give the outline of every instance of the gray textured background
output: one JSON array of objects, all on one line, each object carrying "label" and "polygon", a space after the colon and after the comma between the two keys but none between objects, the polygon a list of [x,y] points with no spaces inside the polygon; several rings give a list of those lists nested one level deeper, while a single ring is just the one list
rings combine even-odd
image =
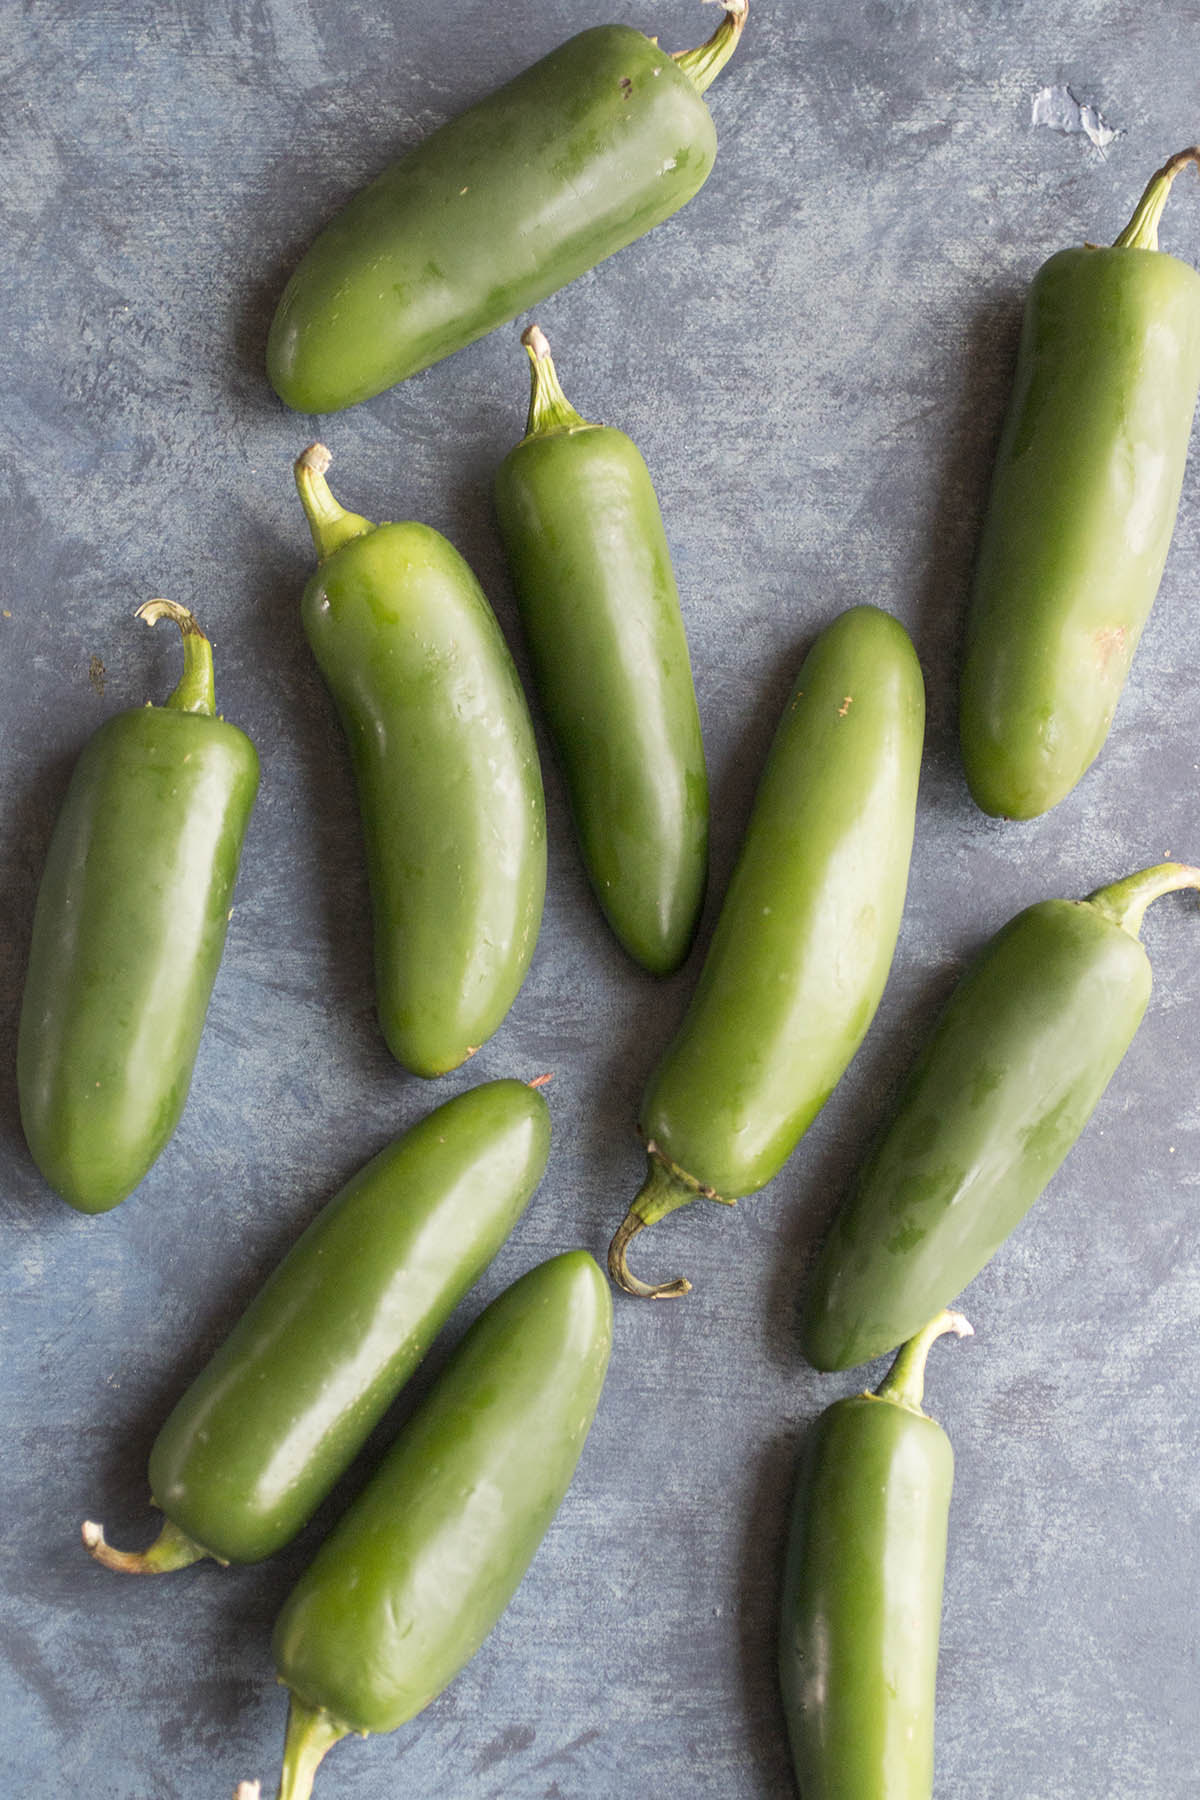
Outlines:
[{"label": "gray textured background", "polygon": [[[348,764],[298,627],[297,598],[311,558],[289,466],[315,425],[282,409],[261,375],[261,345],[282,279],[315,229],[389,155],[583,25],[618,16],[685,46],[714,22],[685,0],[450,0],[422,9],[366,0],[5,0],[0,57],[1,608],[0,1153],[3,1157],[2,1786],[6,1796],[208,1800],[277,1767],[284,1711],[267,1650],[272,1615],[361,1470],[288,1553],[260,1568],[124,1582],[87,1563],[76,1534],[91,1513],[123,1544],[147,1540],[145,1456],[164,1413],[314,1210],[371,1151],[467,1080],[551,1069],[556,1145],[540,1198],[448,1334],[535,1259],[580,1242],[601,1254],[640,1177],[632,1119],[649,1064],[681,1013],[696,964],[662,987],[623,960],[589,901],[550,768],[551,886],[537,959],[511,1019],[465,1073],[429,1089],[391,1064],[373,1023],[365,892]],[[424,1715],[396,1736],[338,1747],[318,1781],[319,1795],[784,1800],[791,1790],[773,1672],[776,1590],[791,1471],[803,1424],[856,1379],[815,1377],[798,1357],[793,1309],[817,1235],[963,959],[1021,904],[1076,893],[1168,854],[1198,858],[1200,496],[1190,478],[1163,588],[1103,760],[1053,816],[1023,828],[985,822],[967,798],[955,746],[953,693],[964,591],[1028,277],[1061,244],[1116,235],[1151,169],[1198,133],[1194,3],[755,3],[742,50],[710,93],[722,154],[702,196],[667,225],[538,310],[579,409],[630,431],[656,475],[684,595],[714,790],[712,922],[774,719],[803,646],[841,607],[869,598],[913,630],[929,683],[930,728],[908,911],[891,984],[864,1051],[782,1176],[733,1215],[697,1204],[641,1241],[639,1270],[691,1273],[696,1292],[680,1305],[619,1304],[611,1381],[575,1485],[517,1600],[473,1664]],[[977,1338],[934,1352],[929,1396],[958,1450],[940,1682],[938,1792],[1022,1800],[1145,1800],[1198,1791],[1197,1423],[1200,919],[1186,897],[1157,905],[1144,933],[1158,978],[1149,1016],[1090,1129],[1035,1213],[965,1297]],[[169,690],[180,666],[174,635],[134,624],[134,605],[161,592],[194,606],[216,642],[219,703],[259,744],[264,770],[230,937],[183,1126],[136,1197],[103,1219],[77,1218],[29,1165],[17,1118],[11,1055],[36,882],[72,758],[105,715]],[[321,428],[344,501],[372,517],[419,517],[444,530],[478,570],[525,668],[488,498],[492,471],[523,423],[526,371],[514,327]],[[1107,148],[1030,123],[1034,94],[1067,83],[1121,133]],[[1171,202],[1163,243],[1196,260],[1200,196],[1189,174]]]}]

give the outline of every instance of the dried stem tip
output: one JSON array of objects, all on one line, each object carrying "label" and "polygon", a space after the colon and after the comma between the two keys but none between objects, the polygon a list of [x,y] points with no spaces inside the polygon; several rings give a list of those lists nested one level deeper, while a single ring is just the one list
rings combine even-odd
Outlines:
[{"label": "dried stem tip", "polygon": [[331,451],[322,443],[314,442],[305,449],[297,459],[295,467],[308,469],[319,475],[324,475],[330,467],[333,459]]},{"label": "dried stem tip", "polygon": [[549,342],[541,328],[537,323],[533,323],[522,333],[521,342],[536,358],[544,358],[549,356],[550,352]]}]

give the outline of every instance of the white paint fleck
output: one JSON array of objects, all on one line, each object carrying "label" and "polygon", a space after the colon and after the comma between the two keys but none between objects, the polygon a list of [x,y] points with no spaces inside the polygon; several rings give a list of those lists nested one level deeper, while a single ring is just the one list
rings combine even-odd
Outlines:
[{"label": "white paint fleck", "polygon": [[1085,135],[1096,148],[1103,149],[1122,134],[1119,130],[1108,125],[1096,107],[1089,102],[1078,99],[1067,85],[1044,86],[1032,99],[1031,125],[1044,126],[1067,135]]}]

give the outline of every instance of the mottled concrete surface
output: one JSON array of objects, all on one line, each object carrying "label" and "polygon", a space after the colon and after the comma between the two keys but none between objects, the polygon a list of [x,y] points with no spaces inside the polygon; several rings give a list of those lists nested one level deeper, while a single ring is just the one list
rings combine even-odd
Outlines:
[{"label": "mottled concrete surface", "polygon": [[[506,1280],[560,1247],[603,1248],[640,1176],[632,1120],[647,1067],[681,1013],[696,964],[662,987],[623,961],[588,897],[550,770],[552,884],[535,966],[508,1023],[469,1070],[433,1090],[396,1070],[373,1024],[364,882],[346,756],[298,628],[297,597],[310,559],[289,465],[316,427],[277,404],[260,369],[265,328],[283,276],[319,223],[393,152],[579,27],[614,14],[685,45],[713,23],[685,0],[442,1],[436,8],[313,0],[7,0],[0,15],[0,380],[2,384],[0,1146],[3,1157],[2,1758],[5,1796],[208,1800],[276,1767],[285,1708],[268,1657],[272,1615],[363,1470],[358,1468],[291,1551],[256,1571],[196,1569],[159,1583],[122,1582],[85,1560],[77,1524],[92,1513],[123,1543],[150,1535],[144,1465],[157,1423],[297,1231],[366,1154],[468,1078],[551,1069],[556,1146],[541,1196],[445,1340]],[[791,1790],[772,1662],[780,1552],[796,1444],[807,1420],[855,1378],[816,1378],[798,1356],[794,1306],[818,1233],[963,959],[1015,909],[1040,896],[1075,893],[1167,854],[1199,858],[1200,493],[1191,475],[1164,584],[1103,761],[1053,816],[1021,828],[987,823],[967,799],[955,748],[953,694],[964,592],[1027,279],[1056,246],[1116,235],[1152,167],[1196,136],[1195,3],[756,3],[742,52],[711,92],[723,149],[713,179],[684,214],[539,309],[579,408],[631,431],[656,474],[684,596],[714,787],[713,916],[780,701],[805,642],[843,606],[870,598],[913,630],[929,681],[930,729],[910,898],[893,978],[868,1044],[783,1175],[734,1214],[698,1205],[644,1239],[643,1270],[691,1273],[696,1292],[680,1305],[619,1305],[611,1381],[574,1488],[509,1613],[452,1689],[400,1734],[335,1750],[317,1792],[350,1798],[784,1800]],[[1034,1214],[964,1298],[977,1338],[936,1351],[929,1390],[958,1451],[941,1669],[937,1792],[998,1800],[1159,1800],[1199,1784],[1196,1345],[1200,1334],[1200,920],[1191,899],[1157,906],[1145,929],[1158,980],[1148,1019],[1087,1134]],[[257,740],[264,770],[230,937],[183,1125],[138,1195],[106,1218],[78,1218],[51,1195],[29,1162],[17,1120],[11,1056],[36,883],[71,759],[100,720],[173,684],[178,645],[133,623],[134,604],[161,592],[196,606],[216,642],[221,707]],[[489,500],[491,473],[523,422],[525,371],[514,328],[320,428],[346,502],[370,515],[427,519],[470,557],[522,659]],[[1035,94],[1065,85],[1119,134],[1105,147],[1031,122]],[[1200,253],[1200,191],[1180,181],[1163,242],[1194,261]]]}]

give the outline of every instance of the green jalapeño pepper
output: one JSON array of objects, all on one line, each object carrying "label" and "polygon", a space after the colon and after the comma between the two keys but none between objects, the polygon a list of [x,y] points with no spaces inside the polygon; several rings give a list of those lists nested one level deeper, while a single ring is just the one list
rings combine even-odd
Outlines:
[{"label": "green jalape\u00f1o pepper", "polygon": [[961,1293],[1025,1216],[1076,1142],[1137,1031],[1151,992],[1151,966],[1138,936],[1146,906],[1163,893],[1200,886],[1200,870],[1169,862],[1131,876],[1080,901],[1050,900],[1026,908],[991,940],[961,980],[901,1094],[894,1119],[870,1155],[818,1258],[804,1329],[804,1353],[818,1369],[840,1369],[863,1363],[907,1340],[929,1314]]},{"label": "green jalape\u00f1o pepper", "polygon": [[298,459],[294,472],[320,561],[301,603],[304,628],[346,732],[359,794],[372,899],[378,1012],[384,1036],[394,1056],[412,1073],[431,1078],[456,1068],[498,1028],[518,993],[535,948],[545,892],[546,854],[543,788],[532,726],[518,676],[495,618],[468,565],[439,533],[417,522],[375,525],[340,508],[324,480],[330,452],[315,444]]},{"label": "green jalape\u00f1o pepper", "polygon": [[818,1418],[806,1437],[795,1494],[784,1581],[780,1646],[781,1685],[798,1789],[804,1800],[930,1800],[933,1793],[934,1697],[954,1456],[949,1438],[922,1410],[925,1363],[930,1346],[941,1334],[971,1335],[971,1327],[958,1313],[942,1312],[905,1346],[879,1389],[837,1401]]},{"label": "green jalape\u00f1o pepper", "polygon": [[708,789],[698,713],[679,601],[659,507],[645,462],[624,432],[586,423],[563,396],[544,335],[535,324],[523,336],[532,364],[532,390],[526,436],[500,467],[496,487],[497,508],[539,689],[567,779],[574,821],[593,889],[617,937],[634,958],[655,973],[678,968],[691,945],[703,900],[707,873]]},{"label": "green jalape\u00f1o pepper", "polygon": [[319,1761],[347,1733],[391,1732],[425,1708],[474,1654],[508,1604],[560,1505],[578,1462],[601,1392],[610,1349],[612,1300],[597,1265],[584,1252],[571,1252],[539,1265],[510,1287],[482,1313],[362,1494],[339,1523],[287,1600],[275,1626],[274,1651],[280,1680],[292,1691],[278,1800],[307,1800]]},{"label": "green jalape\u00f1o pepper", "polygon": [[1200,274],[1157,248],[1158,223],[1174,176],[1189,162],[1200,162],[1200,147],[1175,155],[1152,179],[1131,221],[1111,247],[1086,246],[1058,252],[1036,274],[1027,303],[1012,400],[1001,440],[974,578],[961,693],[961,740],[968,782],[979,807],[990,814],[1025,819],[1047,812],[1072,789],[1101,749],[1159,584],[1175,523],[1200,375]]},{"label": "green jalape\u00f1o pepper", "polygon": [[639,1120],[648,1151],[647,1179],[609,1247],[613,1279],[628,1292],[657,1299],[687,1292],[686,1279],[649,1287],[629,1272],[625,1251],[634,1234],[699,1196],[727,1203],[759,1189],[776,1174],[841,1077],[868,1029],[882,995],[895,948],[907,884],[924,725],[924,686],[912,644],[900,623],[877,608],[862,605],[843,614],[822,632],[805,658],[767,758],[742,847],[689,1011],[647,1085]]},{"label": "green jalape\u00f1o pepper", "polygon": [[622,24],[588,29],[438,130],[384,171],[318,237],[289,281],[272,324],[267,345],[267,374],[282,400],[302,412],[336,411],[381,392],[517,316],[662,222],[696,194],[711,170],[717,149],[713,122],[701,95],[733,52],[745,22],[746,0],[723,0],[726,16],[708,44],[670,56],[640,32]]},{"label": "green jalape\u00f1o pepper", "polygon": [[185,673],[166,704],[123,711],[98,728],[79,757],[52,837],[36,907],[18,1039],[18,1082],[22,1123],[33,1158],[52,1187],[81,1213],[100,1213],[117,1205],[139,1184],[171,1138],[184,1109],[208,1005],[222,955],[242,844],[258,786],[258,756],[247,736],[215,714],[212,648],[187,608],[155,599],[138,610],[148,624],[170,618],[182,632]]},{"label": "green jalape\u00f1o pepper", "polygon": [[101,1526],[87,1522],[83,1539],[97,1560],[122,1572],[148,1574],[178,1569],[207,1556],[223,1563],[254,1563],[276,1553],[302,1529],[422,1359],[450,1312],[495,1255],[526,1206],[544,1171],[549,1145],[549,1114],[542,1094],[516,1080],[501,1080],[479,1086],[445,1103],[373,1159],[322,1209],[165,1422],[150,1453],[151,1496],[167,1520],[156,1542],[144,1553],[124,1553],[106,1544]]}]

